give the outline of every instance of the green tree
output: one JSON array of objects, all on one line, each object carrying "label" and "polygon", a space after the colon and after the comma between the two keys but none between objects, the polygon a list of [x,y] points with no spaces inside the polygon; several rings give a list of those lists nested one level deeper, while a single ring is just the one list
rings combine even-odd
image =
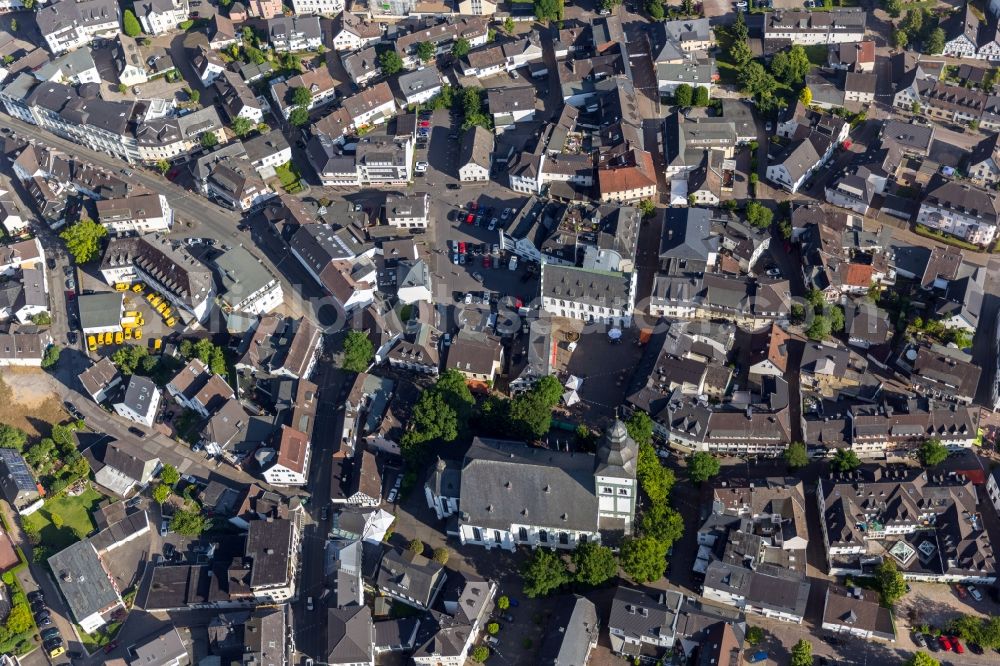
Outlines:
[{"label": "green tree", "polygon": [[526,563],[522,571],[524,582],[523,588],[526,595],[531,598],[546,596],[571,581],[565,562],[559,554],[545,548],[541,548],[536,550],[531,558]]},{"label": "green tree", "polygon": [[738,81],[745,94],[755,97],[759,101],[770,100],[777,88],[777,81],[758,61],[751,61],[739,71]]},{"label": "green tree", "polygon": [[850,472],[859,467],[861,463],[856,453],[850,449],[838,449],[835,453],[833,460],[831,462],[831,467],[838,472]]},{"label": "green tree", "polygon": [[756,201],[751,201],[746,206],[745,213],[747,221],[754,226],[760,228],[765,229],[769,228],[773,220],[773,213],[770,208]]},{"label": "green tree", "polygon": [[640,447],[643,445],[651,445],[653,440],[654,425],[652,420],[646,412],[639,411],[635,411],[625,423],[628,434]]},{"label": "green tree", "polygon": [[922,651],[918,651],[909,657],[903,664],[903,666],[940,666],[940,662]]},{"label": "green tree", "polygon": [[978,617],[969,615],[962,615],[952,620],[949,625],[949,631],[953,634],[968,642],[979,645],[983,645],[983,630],[984,620]]},{"label": "green tree", "polygon": [[909,38],[907,32],[901,29],[894,29],[891,37],[893,46],[898,49],[904,49],[908,46]]},{"label": "green tree", "polygon": [[825,296],[822,291],[812,286],[806,293],[806,299],[813,308],[814,312],[818,312],[825,308],[826,304]]},{"label": "green tree", "polygon": [[811,105],[813,97],[811,90],[807,85],[800,90],[799,99],[803,105],[807,106]]},{"label": "green tree", "polygon": [[60,357],[61,351],[60,347],[56,345],[49,345],[46,349],[40,366],[45,370],[54,366],[58,363]]},{"label": "green tree", "polygon": [[160,478],[163,483],[170,487],[175,486],[180,480],[180,472],[172,465],[168,464],[164,464],[159,473]]},{"label": "green tree", "polygon": [[490,657],[490,651],[486,646],[478,645],[471,650],[470,656],[472,660],[478,663],[483,663]]},{"label": "green tree", "polygon": [[821,341],[827,339],[831,334],[831,323],[829,318],[824,315],[815,315],[811,323],[806,331],[806,335],[810,340]]},{"label": "green tree", "polygon": [[219,346],[212,343],[210,339],[206,338],[202,338],[193,344],[190,349],[192,357],[197,357],[201,362],[205,364],[212,373],[221,375],[225,375],[227,371],[225,356],[223,349]]},{"label": "green tree", "polygon": [[291,104],[295,106],[308,106],[312,101],[312,93],[308,88],[300,86],[295,88],[291,91]]},{"label": "green tree", "polygon": [[170,169],[170,165],[169,161],[165,160],[159,160],[156,164],[156,168],[162,175],[167,173]]},{"label": "green tree", "polygon": [[746,41],[749,34],[748,27],[746,24],[744,13],[738,9],[735,21],[729,31],[735,41]]},{"label": "green tree", "polygon": [[171,493],[170,487],[165,484],[157,484],[153,490],[152,495],[153,500],[158,504],[162,505],[169,497]]},{"label": "green tree", "polygon": [[255,128],[255,123],[244,116],[237,116],[233,121],[231,127],[232,130],[235,135],[241,138],[248,136]]},{"label": "green tree", "polygon": [[572,556],[572,560],[575,568],[575,580],[591,586],[598,586],[617,575],[618,567],[615,556],[611,549],[593,542],[587,542],[577,546]]},{"label": "green tree", "polygon": [[504,19],[503,25],[503,30],[509,35],[513,34],[515,30],[515,24],[512,18],[509,16]]},{"label": "green tree", "polygon": [[785,459],[786,463],[790,468],[795,469],[801,468],[807,466],[809,462],[808,454],[805,444],[801,442],[792,442],[785,452]]},{"label": "green tree", "polygon": [[218,145],[219,141],[218,136],[213,132],[207,131],[201,134],[200,143],[203,148],[210,149]]},{"label": "green tree", "polygon": [[709,93],[707,88],[703,86],[698,86],[694,89],[694,93],[692,102],[695,107],[707,107],[709,104]]},{"label": "green tree", "polygon": [[642,533],[669,547],[683,535],[684,529],[683,518],[680,513],[668,506],[666,502],[659,502],[651,505],[643,514],[641,521]]},{"label": "green tree", "polygon": [[412,553],[416,555],[423,555],[425,549],[425,545],[423,541],[419,538],[415,538],[410,541],[408,545],[408,550]]},{"label": "green tree", "polygon": [[23,451],[27,441],[27,436],[26,432],[17,427],[2,423],[0,423],[0,448],[7,449],[14,449],[20,452]]},{"label": "green tree", "polygon": [[130,375],[135,374],[140,365],[141,361],[147,356],[148,352],[144,346],[130,346],[122,347],[115,351],[111,358],[112,361],[118,369],[123,375]]},{"label": "green tree", "polygon": [[184,536],[194,538],[198,537],[204,532],[207,527],[207,521],[198,509],[182,509],[175,512],[170,523],[170,529],[175,532]]},{"label": "green tree", "polygon": [[378,57],[383,74],[388,76],[399,72],[403,67],[403,62],[401,56],[393,50],[387,50]]},{"label": "green tree", "polygon": [[292,109],[289,115],[289,123],[296,127],[302,127],[308,124],[310,120],[308,110],[304,107],[299,106]]},{"label": "green tree", "polygon": [[787,51],[779,52],[773,56],[771,64],[773,75],[787,84],[793,86],[800,84],[812,67],[805,49],[800,45],[794,45]]},{"label": "green tree", "polygon": [[49,516],[50,521],[56,529],[60,529],[66,524],[60,513],[52,512]]},{"label": "green tree", "polygon": [[830,321],[830,327],[832,332],[841,332],[844,330],[845,322],[845,317],[843,308],[839,305],[831,305],[825,313]]},{"label": "green tree", "polygon": [[550,21],[562,21],[564,13],[564,0],[534,0],[534,11],[536,17],[539,22],[546,23]]},{"label": "green tree", "polygon": [[655,202],[651,199],[644,199],[639,202],[638,206],[644,219],[652,218],[655,214],[656,208]]},{"label": "green tree", "polygon": [[106,228],[91,219],[83,218],[61,232],[60,237],[65,241],[67,250],[73,257],[76,264],[83,264],[95,259],[99,255],[101,241],[108,233]]},{"label": "green tree", "polygon": [[649,536],[645,536],[637,538],[627,538],[622,544],[620,554],[620,563],[623,570],[637,583],[646,583],[655,581],[662,578],[666,565],[666,553],[668,546]]},{"label": "green tree", "polygon": [[995,614],[984,620],[980,629],[980,645],[994,649],[1000,648],[1000,616]]},{"label": "green tree", "polygon": [[948,450],[937,437],[923,441],[918,452],[921,462],[926,467],[933,467],[944,461],[948,456]]},{"label": "green tree", "polygon": [[510,605],[509,596],[504,595],[497,598],[497,608],[500,610],[505,611],[509,609]]},{"label": "green tree", "polygon": [[550,375],[546,375],[540,379],[532,389],[532,392],[536,393],[542,402],[552,408],[559,404],[562,398],[563,388],[558,379]]},{"label": "green tree", "polygon": [[190,101],[194,104],[198,104],[200,101],[200,91],[196,89],[192,89],[188,88],[190,89],[186,89]]},{"label": "green tree", "polygon": [[902,12],[902,0],[886,0],[885,4],[885,8],[890,17],[894,19],[899,17]]},{"label": "green tree", "polygon": [[499,632],[500,628],[499,624],[495,622],[490,622],[486,627],[487,633],[491,635],[495,635]]},{"label": "green tree", "polygon": [[793,647],[791,651],[791,657],[790,666],[812,666],[813,662],[811,643],[801,638]]},{"label": "green tree", "polygon": [[883,605],[891,607],[906,594],[906,582],[893,559],[885,556],[882,561],[875,569],[875,582],[880,594]]},{"label": "green tree", "polygon": [[693,91],[690,85],[686,84],[679,84],[674,92],[675,103],[681,107],[689,107],[692,105],[693,95]]},{"label": "green tree", "polygon": [[430,390],[424,392],[414,407],[410,422],[410,428],[405,434],[401,443],[404,449],[414,447],[423,443],[438,440],[445,442],[454,441],[458,435],[458,417],[455,409],[449,405],[440,392]]},{"label": "green tree", "polygon": [[6,620],[5,625],[6,630],[11,634],[19,634],[34,629],[34,624],[30,608],[26,603],[20,603],[13,606]]},{"label": "green tree", "polygon": [[664,7],[661,0],[647,0],[646,9],[652,19],[658,21],[663,19],[665,15]]},{"label": "green tree", "polygon": [[932,30],[926,42],[926,53],[930,55],[939,55],[944,49],[946,39],[945,34],[942,28],[939,27]]},{"label": "green tree", "polygon": [[520,394],[511,401],[510,415],[514,429],[520,436],[531,439],[540,439],[546,435],[551,428],[552,408],[536,391],[529,391]]},{"label": "green tree", "polygon": [[118,93],[123,95],[127,93],[128,91],[128,86],[123,83],[119,83],[115,88]]},{"label": "green tree", "polygon": [[349,371],[360,373],[366,371],[374,358],[374,347],[368,336],[362,332],[355,330],[351,330],[346,335],[343,346],[343,357],[342,368]]},{"label": "green tree", "polygon": [[753,58],[753,54],[748,42],[744,39],[735,39],[731,44],[729,50],[729,56],[738,69],[747,65]]},{"label": "green tree", "polygon": [[445,547],[439,547],[434,549],[432,555],[432,559],[439,564],[443,566],[447,564],[450,558],[450,551]]},{"label": "green tree", "polygon": [[436,45],[431,42],[420,42],[417,46],[417,55],[420,60],[426,63],[433,59],[436,54]]},{"label": "green tree", "polygon": [[141,26],[134,12],[130,9],[125,9],[123,16],[123,30],[127,36],[134,38],[141,34],[142,31]]},{"label": "green tree", "polygon": [[459,59],[465,57],[469,52],[471,48],[469,41],[466,38],[462,37],[454,42],[451,53],[454,57]]},{"label": "green tree", "polygon": [[745,636],[747,643],[752,646],[755,646],[761,643],[764,639],[764,632],[761,627],[753,626],[748,626]]},{"label": "green tree", "polygon": [[449,369],[440,375],[434,387],[456,411],[460,420],[460,426],[464,431],[475,404],[475,400],[463,375],[454,369]]},{"label": "green tree", "polygon": [[720,468],[720,464],[718,460],[708,452],[696,452],[688,459],[688,474],[692,482],[696,483],[700,483],[718,475]]},{"label": "green tree", "polygon": [[672,470],[663,466],[652,444],[647,441],[640,444],[637,465],[637,476],[642,489],[653,504],[665,503],[675,482],[675,476]]}]

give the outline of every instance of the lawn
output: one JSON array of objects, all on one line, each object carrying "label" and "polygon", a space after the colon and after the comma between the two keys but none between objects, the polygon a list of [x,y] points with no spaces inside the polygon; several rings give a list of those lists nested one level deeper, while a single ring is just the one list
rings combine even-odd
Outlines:
[{"label": "lawn", "polygon": [[956,247],[976,252],[982,252],[983,248],[960,239],[929,228],[923,225],[917,224],[914,229],[917,234]]},{"label": "lawn", "polygon": [[75,625],[79,636],[88,653],[93,653],[109,644],[116,635],[121,627],[121,622],[114,621],[105,625],[92,634],[86,633],[79,625]]},{"label": "lawn", "polygon": [[280,181],[282,187],[287,193],[292,194],[299,192],[303,189],[300,181],[301,175],[298,169],[291,161],[275,168],[275,172]]},{"label": "lawn", "polygon": [[[89,486],[83,493],[77,496],[70,496],[64,493],[55,498],[45,502],[42,508],[24,519],[25,523],[36,528],[41,538],[41,543],[56,552],[88,535],[96,528],[91,518],[91,514],[104,496]],[[52,514],[57,514],[63,521],[62,527],[56,527],[51,520]]]},{"label": "lawn", "polygon": [[816,66],[825,66],[828,61],[828,46],[825,44],[817,44],[815,45],[803,46],[811,63]]}]

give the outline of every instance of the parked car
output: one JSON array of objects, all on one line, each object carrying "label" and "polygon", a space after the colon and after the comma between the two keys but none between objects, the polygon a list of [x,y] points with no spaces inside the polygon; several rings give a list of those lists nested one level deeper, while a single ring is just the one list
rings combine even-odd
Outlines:
[{"label": "parked car", "polygon": [[755,663],[763,661],[768,658],[768,653],[764,650],[760,650],[749,657],[748,660],[751,663]]},{"label": "parked car", "polygon": [[139,438],[144,438],[147,434],[139,428],[133,426],[128,428],[129,432]]},{"label": "parked car", "polygon": [[919,647],[926,647],[926,642],[922,634],[918,633],[913,633],[913,643]]},{"label": "parked car", "polygon": [[967,589],[970,595],[977,601],[983,601],[983,596],[981,592],[973,585],[968,585]]},{"label": "parked car", "polygon": [[964,649],[958,637],[950,637],[950,643],[951,641],[953,651],[959,654],[964,654]]},{"label": "parked car", "polygon": [[488,230],[493,232],[496,228],[498,221],[498,219],[494,217],[490,222],[488,226]]},{"label": "parked car", "polygon": [[939,638],[939,643],[942,649],[949,652],[952,648],[951,642],[947,636],[941,635]]}]

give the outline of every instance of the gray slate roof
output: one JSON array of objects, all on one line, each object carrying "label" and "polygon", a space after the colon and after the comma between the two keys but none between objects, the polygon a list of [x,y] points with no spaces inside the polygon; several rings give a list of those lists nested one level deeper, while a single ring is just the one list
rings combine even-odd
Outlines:
[{"label": "gray slate roof", "polygon": [[110,580],[109,575],[90,540],[83,540],[75,543],[49,558],[48,562],[61,591],[68,603],[75,619],[80,621],[95,613],[105,610],[121,600]]}]

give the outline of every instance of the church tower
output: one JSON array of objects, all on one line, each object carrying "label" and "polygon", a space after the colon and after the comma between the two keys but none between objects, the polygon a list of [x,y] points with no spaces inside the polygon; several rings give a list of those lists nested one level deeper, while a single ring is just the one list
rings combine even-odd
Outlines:
[{"label": "church tower", "polygon": [[638,452],[638,445],[628,434],[625,424],[617,418],[612,425],[605,431],[597,450],[595,462],[595,491],[598,498],[598,526],[603,531],[618,531],[628,535],[632,535],[638,486],[636,476]]}]

